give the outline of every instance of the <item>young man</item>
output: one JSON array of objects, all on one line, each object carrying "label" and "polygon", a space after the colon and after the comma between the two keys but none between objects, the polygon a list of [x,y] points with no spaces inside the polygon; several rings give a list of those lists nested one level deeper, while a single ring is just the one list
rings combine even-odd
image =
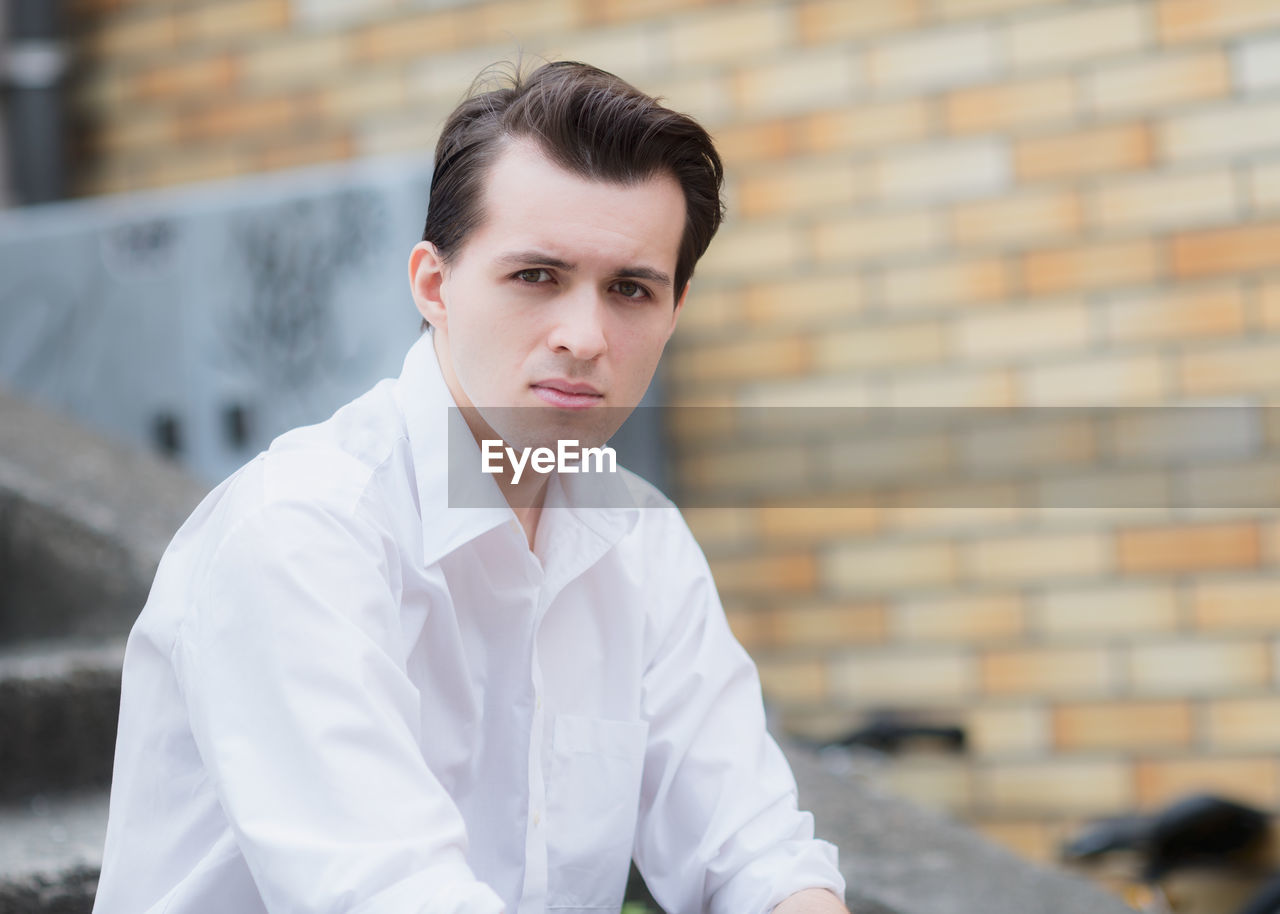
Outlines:
[{"label": "young man", "polygon": [[414,302],[432,329],[411,348],[399,379],[383,381],[320,425],[291,431],[211,493],[174,538],[128,644],[106,853],[95,911],[99,914],[252,914],[256,912],[533,912],[619,909],[632,856],[661,906],[674,912],[842,912],[843,887],[831,845],[813,839],[812,817],[796,810],[794,782],[782,754],[766,733],[756,670],[729,632],[705,561],[675,508],[632,476],[622,480],[634,503],[602,503],[578,476],[540,472],[482,477],[476,507],[451,499],[447,428],[452,407],[465,416],[463,460],[478,465],[484,441],[518,450],[569,440],[601,445],[644,393],[685,301],[690,274],[720,223],[721,164],[704,130],[613,76],[581,64],[557,63],[464,103],[448,121],[438,147],[426,229],[408,264]]}]

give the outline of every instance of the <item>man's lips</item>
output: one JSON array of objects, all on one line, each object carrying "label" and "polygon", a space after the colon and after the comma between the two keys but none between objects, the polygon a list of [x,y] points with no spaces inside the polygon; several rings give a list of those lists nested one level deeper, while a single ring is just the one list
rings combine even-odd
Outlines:
[{"label": "man's lips", "polygon": [[552,380],[535,383],[531,385],[535,394],[546,403],[560,408],[573,409],[582,409],[596,406],[603,402],[605,396],[591,385],[567,380]]}]

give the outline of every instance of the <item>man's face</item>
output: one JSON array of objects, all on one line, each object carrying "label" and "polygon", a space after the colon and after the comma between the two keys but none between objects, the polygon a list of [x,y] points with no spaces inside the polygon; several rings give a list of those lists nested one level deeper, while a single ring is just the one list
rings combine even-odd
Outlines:
[{"label": "man's face", "polygon": [[487,174],[480,224],[447,266],[428,243],[416,246],[409,265],[416,303],[435,328],[435,344],[445,378],[459,407],[477,406],[484,422],[470,421],[477,436],[495,431],[510,444],[522,446],[547,445],[561,437],[595,445],[606,440],[641,399],[676,322],[684,291],[672,287],[678,250],[685,219],[685,199],[677,180],[665,174],[631,185],[594,181],[570,173],[551,163],[531,141],[513,141],[500,153]]}]

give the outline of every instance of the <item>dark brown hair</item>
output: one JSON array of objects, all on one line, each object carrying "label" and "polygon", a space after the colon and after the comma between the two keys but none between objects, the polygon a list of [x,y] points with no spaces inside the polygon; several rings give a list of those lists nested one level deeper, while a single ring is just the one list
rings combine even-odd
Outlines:
[{"label": "dark brown hair", "polygon": [[665,172],[676,179],[685,193],[686,219],[678,251],[674,291],[677,299],[723,219],[723,166],[708,133],[690,117],[670,110],[617,76],[581,62],[559,61],[545,64],[523,77],[517,68],[500,86],[478,93],[489,71],[478,79],[470,95],[449,117],[438,142],[423,240],[433,243],[447,262],[458,253],[471,232],[481,223],[484,182],[489,166],[510,139],[532,138],[553,163],[585,178],[631,184]]}]

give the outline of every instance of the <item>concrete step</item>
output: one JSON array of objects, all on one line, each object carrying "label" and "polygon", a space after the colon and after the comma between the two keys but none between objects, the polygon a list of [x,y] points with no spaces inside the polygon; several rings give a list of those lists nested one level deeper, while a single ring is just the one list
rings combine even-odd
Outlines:
[{"label": "concrete step", "polygon": [[0,804],[9,804],[38,795],[109,786],[117,727],[124,640],[119,638],[104,642],[56,641],[9,645],[0,651],[0,735]]},{"label": "concrete step", "polygon": [[0,806],[0,914],[90,914],[101,864],[108,812],[108,793],[105,789],[54,795],[38,794],[20,802]]}]

